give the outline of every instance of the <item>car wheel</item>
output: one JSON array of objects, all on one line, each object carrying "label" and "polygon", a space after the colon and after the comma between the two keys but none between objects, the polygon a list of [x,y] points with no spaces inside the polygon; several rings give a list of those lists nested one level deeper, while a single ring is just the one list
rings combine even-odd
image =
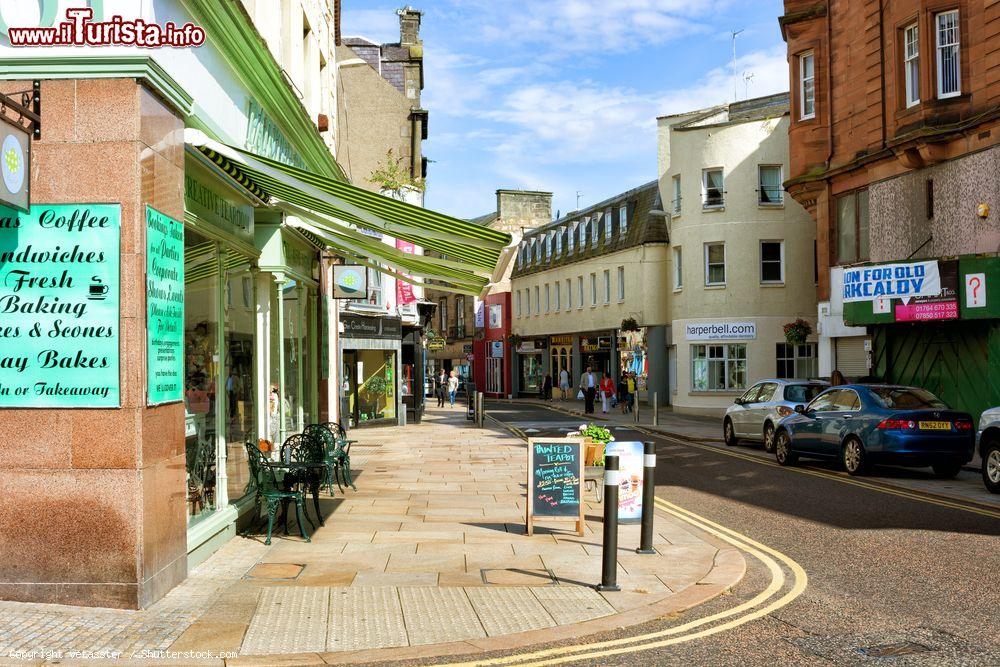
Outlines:
[{"label": "car wheel", "polygon": [[983,458],[982,473],[985,486],[991,493],[1000,493],[1000,441],[994,439],[986,443],[982,450]]},{"label": "car wheel", "polygon": [[774,437],[774,451],[777,463],[782,466],[787,466],[794,465],[798,459],[798,455],[791,450],[791,440],[789,434],[785,431],[781,431]]},{"label": "car wheel", "polygon": [[866,455],[864,447],[861,441],[855,437],[850,437],[844,444],[842,451],[842,463],[845,470],[852,476],[863,474],[866,466]]},{"label": "car wheel", "polygon": [[962,461],[951,460],[953,461],[943,461],[932,465],[936,477],[942,479],[949,479],[953,478],[958,474],[962,467]]},{"label": "car wheel", "polygon": [[775,430],[773,424],[767,423],[764,428],[763,435],[763,441],[764,451],[768,453],[774,453],[775,445],[774,439],[775,435]]},{"label": "car wheel", "polygon": [[724,421],[724,438],[726,446],[734,446],[738,444],[739,440],[735,435],[734,428],[731,419],[727,418]]}]

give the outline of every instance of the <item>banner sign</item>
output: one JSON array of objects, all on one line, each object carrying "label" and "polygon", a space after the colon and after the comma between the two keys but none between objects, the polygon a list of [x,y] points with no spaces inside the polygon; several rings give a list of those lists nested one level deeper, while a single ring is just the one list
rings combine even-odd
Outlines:
[{"label": "banner sign", "polygon": [[26,215],[9,208],[0,208],[0,338],[4,343],[0,349],[0,408],[104,408],[120,406],[119,338],[120,294],[120,204],[66,204],[62,205],[34,205]]},{"label": "banner sign", "polygon": [[872,301],[881,297],[900,298],[906,303],[913,297],[930,297],[938,295],[941,291],[941,282],[937,260],[929,261],[848,268],[843,268],[843,301],[847,303],[863,301]]},{"label": "banner sign", "polygon": [[[396,291],[397,305],[404,306],[410,304],[417,300],[414,294],[413,285],[402,280],[396,279]],[[399,239],[395,239],[396,248],[406,254],[414,255],[415,247],[413,243]],[[403,275],[410,277],[407,273]]]},{"label": "banner sign", "polygon": [[333,299],[367,299],[367,268],[360,265],[333,265],[334,285]]},{"label": "banner sign", "polygon": [[644,446],[642,442],[634,441],[612,441],[606,445],[605,455],[615,455],[619,457],[619,495],[618,518],[621,523],[636,523],[641,521],[644,471]]},{"label": "banner sign", "polygon": [[913,297],[908,303],[904,300],[895,305],[895,318],[897,322],[955,319],[959,318],[958,293],[958,261],[953,260],[947,261],[935,262],[935,271],[938,275],[939,291],[930,295]]},{"label": "banner sign", "polygon": [[690,323],[685,325],[685,339],[690,341],[713,340],[756,340],[756,322],[708,322],[706,323]]},{"label": "banner sign", "polygon": [[478,297],[474,295],[474,326],[477,328],[485,328],[485,302]]},{"label": "banner sign", "polygon": [[184,384],[184,262],[184,224],[146,206],[146,247],[147,371],[147,405],[154,405],[182,400]]},{"label": "banner sign", "polygon": [[526,522],[527,535],[533,534],[533,522],[538,518],[570,520],[576,522],[579,535],[584,535],[583,472],[583,461],[584,449],[582,439],[558,438],[548,439],[529,439],[528,448]]}]

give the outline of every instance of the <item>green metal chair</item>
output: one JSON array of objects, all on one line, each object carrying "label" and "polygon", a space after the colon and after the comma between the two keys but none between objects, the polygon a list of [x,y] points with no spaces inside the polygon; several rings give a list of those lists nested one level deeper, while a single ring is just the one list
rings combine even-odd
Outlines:
[{"label": "green metal chair", "polygon": [[[282,445],[280,455],[281,460],[286,464],[297,463],[313,464],[319,467],[295,470],[285,475],[286,486],[300,484],[304,493],[306,489],[311,492],[319,524],[324,525],[319,502],[319,490],[326,477],[326,470],[328,466],[322,441],[311,435],[305,433],[289,436]],[[306,511],[306,518],[312,523]]]},{"label": "green metal chair", "polygon": [[336,422],[327,422],[319,425],[330,433],[334,438],[336,443],[336,447],[329,456],[343,476],[345,481],[353,490],[357,490],[356,485],[354,484],[350,466],[350,445],[358,441],[346,439],[347,433],[343,426]]},{"label": "green metal chair", "polygon": [[250,484],[255,495],[254,503],[259,513],[261,504],[266,502],[268,519],[266,545],[270,545],[274,519],[280,504],[284,510],[282,514],[286,533],[287,535],[287,503],[294,500],[300,533],[306,542],[312,541],[305,531],[304,510],[304,491],[288,488],[279,483],[276,472],[282,470],[282,464],[268,461],[255,442],[245,442],[251,479]]}]

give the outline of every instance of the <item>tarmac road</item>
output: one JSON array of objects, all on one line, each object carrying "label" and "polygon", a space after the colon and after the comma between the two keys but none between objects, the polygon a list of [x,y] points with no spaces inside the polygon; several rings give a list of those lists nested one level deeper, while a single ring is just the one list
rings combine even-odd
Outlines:
[{"label": "tarmac road", "polygon": [[[949,507],[933,496],[911,492],[907,498],[886,489],[860,487],[847,480],[769,465],[768,460],[733,456],[727,451],[617,427],[614,433],[617,440],[653,440],[657,446],[657,496],[785,554],[800,565],[809,577],[803,593],[787,605],[714,635],[639,652],[611,654],[603,646],[560,659],[562,664],[767,665],[839,664],[917,665],[999,665],[1000,653],[1000,512],[983,512],[983,506]],[[773,577],[761,563],[748,557],[748,575],[732,592],[675,619],[666,619],[594,639],[599,641],[654,632],[736,606],[760,592]],[[490,416],[531,436],[563,434],[581,420],[540,406],[497,402],[487,406]],[[554,664],[551,656],[514,664]],[[880,652],[900,652],[896,657],[875,657]]]}]

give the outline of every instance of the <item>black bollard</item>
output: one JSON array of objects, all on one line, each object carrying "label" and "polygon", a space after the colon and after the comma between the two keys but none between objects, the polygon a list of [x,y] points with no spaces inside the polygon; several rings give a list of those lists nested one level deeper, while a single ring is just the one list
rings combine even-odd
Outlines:
[{"label": "black bollard", "polygon": [[635,551],[639,554],[653,554],[658,553],[653,549],[652,541],[654,522],[654,515],[655,467],[656,463],[655,446],[653,442],[644,442],[644,462],[643,491],[640,547]]},{"label": "black bollard", "polygon": [[603,554],[602,563],[602,583],[597,587],[597,591],[621,591],[617,583],[617,553],[619,486],[620,481],[619,464],[619,457],[615,455],[605,456],[604,495]]}]

